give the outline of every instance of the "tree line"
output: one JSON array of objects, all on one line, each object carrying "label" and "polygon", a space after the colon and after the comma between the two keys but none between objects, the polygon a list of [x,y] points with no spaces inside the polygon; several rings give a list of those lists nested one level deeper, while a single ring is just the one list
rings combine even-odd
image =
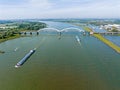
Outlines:
[{"label": "tree line", "polygon": [[38,30],[46,27],[48,26],[44,23],[38,22],[16,22],[18,23],[14,23],[9,25],[9,24],[5,26],[18,26],[15,28],[10,28],[0,29],[0,39],[3,39],[8,38],[14,36],[18,34],[22,31],[24,31],[29,30],[27,31],[31,30],[29,31],[34,30]]},{"label": "tree line", "polygon": [[38,30],[42,28],[45,28],[46,26],[46,24],[45,23],[37,22],[26,22],[24,23],[18,24],[18,29],[23,30]]}]

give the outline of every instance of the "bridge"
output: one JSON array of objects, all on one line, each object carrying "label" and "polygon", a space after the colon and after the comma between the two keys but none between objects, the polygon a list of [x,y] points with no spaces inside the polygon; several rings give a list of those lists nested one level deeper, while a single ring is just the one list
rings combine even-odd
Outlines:
[{"label": "bridge", "polygon": [[84,32],[84,30],[78,28],[70,27],[69,28],[65,28],[60,30],[61,29],[51,28],[44,28],[37,31],[39,32],[44,31],[53,32],[51,31],[58,32],[69,32],[67,31],[72,32]]},{"label": "bridge", "polygon": [[66,28],[59,30],[61,29],[51,28],[44,28],[37,31],[33,31],[25,32],[20,32],[19,34],[29,35],[27,34],[31,35],[34,34],[38,35],[42,32],[48,32],[48,33],[52,32],[57,33],[61,35],[62,33],[69,32],[76,32],[81,33],[81,32],[85,34],[85,31],[79,28],[69,27],[70,28]]},{"label": "bridge", "polygon": [[30,35],[34,34],[38,35],[42,32],[45,33],[43,32],[48,33],[53,33],[53,32],[60,35],[64,33],[70,32],[74,32],[83,33],[83,35],[89,34],[87,35],[91,34],[95,34],[108,35],[119,35],[120,33],[120,32],[93,32],[95,31],[91,32],[86,32],[85,30],[78,28],[73,27],[69,27],[69,28],[60,29],[52,28],[44,28],[37,31],[21,32],[18,34],[26,35]]}]

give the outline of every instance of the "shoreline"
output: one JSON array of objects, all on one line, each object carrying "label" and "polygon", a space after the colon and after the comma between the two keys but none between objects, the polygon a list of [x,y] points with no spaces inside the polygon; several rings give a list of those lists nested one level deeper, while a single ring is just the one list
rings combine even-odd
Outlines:
[{"label": "shoreline", "polygon": [[[95,37],[110,47],[118,53],[120,53],[120,47],[115,44],[102,36],[103,35],[97,34],[93,34],[94,38]],[[83,29],[89,32],[93,32],[91,28],[87,27],[82,27]]]},{"label": "shoreline", "polygon": [[5,53],[5,51],[0,51],[0,55],[1,54]]},{"label": "shoreline", "polygon": [[[10,40],[22,37],[18,34],[14,35],[16,36],[9,37],[4,39],[0,39],[0,43]],[[5,51],[0,50],[0,54],[1,54],[5,53]]]},{"label": "shoreline", "polygon": [[0,43],[10,40],[22,37],[18,34],[14,35],[16,36],[7,37],[9,38],[0,39]]},{"label": "shoreline", "polygon": [[[110,47],[118,53],[120,53],[120,47],[115,44],[109,40],[105,38],[101,35],[99,34],[94,34],[93,32],[93,36],[100,40],[101,41],[105,44]],[[90,28],[89,27],[76,24],[72,24],[74,25],[82,27],[85,31],[92,32],[94,31]]]},{"label": "shoreline", "polygon": [[[0,36],[1,40],[0,38],[0,43],[10,40],[18,38],[19,38],[22,36],[18,33],[24,32],[28,32],[26,31],[32,32],[36,32],[40,29],[48,27],[47,26],[47,24],[45,23],[35,21],[37,22],[23,21],[22,20],[22,24],[20,20],[20,22],[13,21],[15,22],[11,21],[13,22],[9,22],[11,23],[7,25],[6,23],[8,22],[6,22],[0,25],[4,25],[4,27],[8,27],[9,26],[13,28],[1,28],[4,29],[0,32],[1,38]],[[4,51],[0,50],[0,53],[6,53]],[[16,26],[15,27],[15,28],[12,27]],[[5,30],[5,32],[1,32],[4,31]]]},{"label": "shoreline", "polygon": [[113,49],[117,52],[120,53],[120,47],[115,44],[102,36],[103,35],[98,34],[94,34],[94,36],[107,45]]}]

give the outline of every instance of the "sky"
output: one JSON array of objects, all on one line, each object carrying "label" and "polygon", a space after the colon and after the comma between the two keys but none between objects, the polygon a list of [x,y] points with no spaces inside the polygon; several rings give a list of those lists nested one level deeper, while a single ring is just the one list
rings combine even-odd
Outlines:
[{"label": "sky", "polygon": [[54,18],[120,18],[120,0],[0,0],[0,19],[33,19]]}]

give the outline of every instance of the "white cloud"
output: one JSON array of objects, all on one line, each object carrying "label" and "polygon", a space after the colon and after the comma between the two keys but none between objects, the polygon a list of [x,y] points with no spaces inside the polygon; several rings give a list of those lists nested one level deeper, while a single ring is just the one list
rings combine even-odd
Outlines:
[{"label": "white cloud", "polygon": [[52,7],[52,3],[51,3],[47,0],[29,0],[29,2],[28,6],[30,6],[34,8],[35,7],[42,8],[40,9],[51,8]]},{"label": "white cloud", "polygon": [[35,18],[39,14],[51,8],[52,6],[52,4],[46,0],[28,0],[28,2],[23,4],[17,5],[11,5],[13,6],[9,5],[1,5],[0,8],[0,19],[5,18]]},{"label": "white cloud", "polygon": [[[0,5],[0,19],[19,18],[87,18],[109,18],[113,17],[120,18],[120,14],[119,10],[120,6],[120,1],[115,1],[117,2],[110,0],[106,0],[102,1],[98,0],[92,0],[92,2],[90,2],[91,0],[80,1],[78,4],[78,0],[77,1],[76,5],[71,5],[71,3],[67,3],[67,6],[67,7],[62,5],[62,4],[64,1],[64,0],[60,0],[59,2],[55,1],[50,2],[50,0],[27,0],[24,4],[16,5]],[[59,6],[59,8],[55,7],[58,6]],[[60,3],[61,1],[63,2],[61,3]],[[67,2],[68,2],[68,0],[66,1]],[[87,2],[89,3],[86,3]],[[83,4],[84,3],[86,4]]]}]

